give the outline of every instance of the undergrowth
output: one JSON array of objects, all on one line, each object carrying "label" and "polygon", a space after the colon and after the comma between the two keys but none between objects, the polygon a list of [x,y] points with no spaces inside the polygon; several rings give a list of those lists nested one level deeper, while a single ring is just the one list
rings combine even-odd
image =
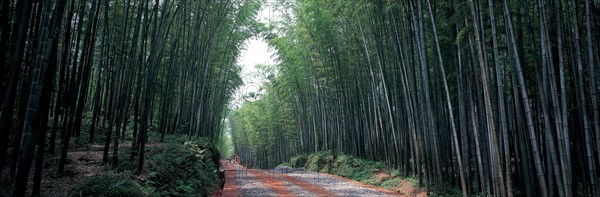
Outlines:
[{"label": "undergrowth", "polygon": [[139,183],[134,180],[134,176],[130,173],[122,173],[118,174],[109,174],[95,177],[88,180],[74,188],[70,193],[69,196],[93,196],[136,197],[144,197],[148,195],[143,187]]},{"label": "undergrowth", "polygon": [[[304,168],[313,171],[331,174],[358,181],[363,183],[381,187],[392,190],[401,187],[401,180],[406,180],[414,186],[417,186],[417,180],[413,177],[403,177],[400,171],[396,170],[386,173],[386,168],[385,163],[381,162],[371,161],[358,158],[347,155],[338,155],[335,159],[331,152],[324,151],[306,155],[298,155],[291,158],[289,163],[285,164],[295,168]],[[377,176],[378,173],[385,173],[387,176]]]},{"label": "undergrowth", "polygon": [[305,168],[314,171],[332,174],[370,184],[378,186],[381,186],[381,181],[378,180],[374,173],[385,169],[385,164],[382,162],[369,161],[362,159],[346,155],[339,155],[334,160],[334,156],[329,152],[318,152],[308,155],[300,155],[293,157],[290,161],[291,166],[297,168]]},{"label": "undergrowth", "polygon": [[151,191],[162,196],[187,196],[197,194],[209,194],[219,189],[217,180],[219,179],[218,174],[218,166],[213,159],[215,156],[218,163],[219,154],[213,146],[200,145],[196,142],[192,142],[188,141],[183,144],[184,149],[181,145],[169,144],[162,150],[150,156],[147,167],[148,169],[148,180],[143,184]]},{"label": "undergrowth", "polygon": [[190,140],[184,137],[165,137],[165,143],[158,145],[147,147],[146,157],[144,171],[138,175],[133,175],[133,171],[137,165],[137,159],[130,160],[130,148],[122,148],[120,154],[120,163],[114,170],[114,174],[93,177],[73,189],[69,196],[208,196],[217,190],[221,189],[223,178],[222,174],[219,170],[219,153],[215,147],[207,140],[202,138]]},{"label": "undergrowth", "polygon": [[[418,188],[419,184],[417,178],[413,176],[407,176],[399,170],[395,169],[387,169],[384,162],[379,162],[366,160],[347,155],[339,154],[335,159],[331,152],[326,151],[322,151],[306,155],[298,155],[291,158],[290,161],[282,164],[295,168],[302,168],[317,172],[332,174],[364,183],[392,190],[402,187],[402,183],[404,182]],[[460,196],[462,191],[458,188],[447,185],[441,189],[442,193],[437,193],[431,192],[430,195],[435,196]]]}]

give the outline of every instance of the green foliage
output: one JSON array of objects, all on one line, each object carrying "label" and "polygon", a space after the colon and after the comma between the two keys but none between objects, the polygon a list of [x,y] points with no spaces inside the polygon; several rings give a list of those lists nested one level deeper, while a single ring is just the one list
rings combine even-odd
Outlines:
[{"label": "green foliage", "polygon": [[394,170],[391,172],[391,176],[399,176],[403,173],[399,170]]},{"label": "green foliage", "polygon": [[221,136],[220,136],[217,144],[217,148],[221,154],[221,158],[226,159],[224,158],[228,158],[233,155],[234,149],[234,147],[230,129],[229,124],[225,124],[224,127],[225,131],[221,132]]},{"label": "green foliage", "polygon": [[282,166],[291,167],[291,163],[287,162],[285,162],[279,165],[277,166]]},{"label": "green foliage", "polygon": [[324,160],[325,162],[325,156],[327,156],[327,152],[317,152],[317,153],[309,155],[307,160],[307,164],[304,166],[308,169],[314,171],[322,171],[322,170],[325,165]]},{"label": "green foliage", "polygon": [[401,187],[402,186],[401,181],[403,179],[399,178],[394,178],[386,180],[380,184],[382,185],[381,186],[387,189],[391,189],[390,190],[397,187]]},{"label": "green foliage", "polygon": [[[146,192],[155,196],[194,196],[200,194],[204,194],[208,195],[220,188],[219,182],[222,181],[219,173],[219,161],[220,155],[216,148],[205,138],[197,138],[192,141],[187,140],[186,136],[164,136],[167,143],[154,146],[148,147],[146,154],[146,173],[140,176],[141,184]],[[130,148],[123,148],[120,157],[120,163],[115,169],[116,172],[131,173],[127,170],[135,169],[137,164],[137,160],[130,160]]]},{"label": "green foliage", "polygon": [[346,155],[338,155],[336,159],[333,159],[331,152],[323,151],[306,156],[307,155],[300,155],[292,158],[290,162],[293,166],[291,167],[305,167],[310,170],[320,172],[332,174],[359,181],[367,184],[376,185],[380,184],[374,174],[374,172],[382,171],[385,167],[382,162],[369,161],[362,159]]},{"label": "green foliage", "polygon": [[414,186],[418,186],[419,182],[418,184],[418,179],[416,177],[410,176],[405,179],[412,184]]},{"label": "green foliage", "polygon": [[111,174],[93,177],[81,184],[75,187],[69,194],[69,196],[95,196],[118,197],[144,197],[148,195],[142,186],[134,180],[134,178],[131,174],[125,173],[119,174]]},{"label": "green foliage", "polygon": [[290,161],[291,167],[297,168],[304,167],[304,166],[307,162],[308,158],[308,156],[304,155],[299,155],[291,158]]},{"label": "green foliage", "polygon": [[338,157],[338,159],[335,163],[336,165],[335,169],[332,173],[336,174],[340,176],[350,178],[354,174],[354,170],[359,166],[353,162],[354,160],[353,158],[345,155],[343,155]]},{"label": "green foliage", "polygon": [[195,141],[188,141],[183,144],[169,144],[149,155],[147,164],[148,168],[148,179],[142,184],[157,195],[164,196],[185,196],[201,194],[209,194],[218,189],[218,173],[218,165],[215,161],[214,157],[218,161],[219,155],[215,148],[205,142],[205,140],[199,140]]},{"label": "green foliage", "polygon": [[[241,157],[241,161],[249,167],[264,168],[270,168],[274,167],[278,164],[289,160],[291,155],[295,154],[299,145],[298,141],[299,135],[297,131],[298,125],[295,119],[294,114],[293,98],[289,94],[288,86],[282,86],[284,79],[280,78],[271,65],[261,65],[257,66],[261,73],[254,73],[258,76],[263,77],[265,82],[264,87],[265,91],[261,91],[258,95],[253,93],[246,96],[248,100],[239,109],[232,111],[228,117],[232,136],[232,140],[237,154]],[[292,154],[276,154],[276,150],[283,150]],[[249,161],[255,161],[258,156],[262,157],[258,163],[249,163]]]},{"label": "green foliage", "polygon": [[354,169],[354,173],[352,175],[351,179],[355,180],[369,184],[373,184],[371,183],[370,182],[372,181],[373,177],[372,171],[368,169]]}]

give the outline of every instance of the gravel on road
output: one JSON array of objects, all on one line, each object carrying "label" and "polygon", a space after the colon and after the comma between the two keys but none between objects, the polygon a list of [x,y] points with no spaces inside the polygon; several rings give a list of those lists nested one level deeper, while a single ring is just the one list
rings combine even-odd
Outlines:
[{"label": "gravel on road", "polygon": [[325,190],[338,196],[392,196],[381,191],[361,186],[353,182],[345,180],[326,174],[309,171],[295,171],[286,175],[292,177],[305,181],[310,182],[325,189]]},{"label": "gravel on road", "polygon": [[394,192],[373,186],[368,186],[364,184],[327,174],[314,172],[303,169],[290,168],[284,166],[269,170],[263,170],[247,169],[242,166],[237,165],[233,168],[228,168],[235,171],[235,178],[237,186],[242,196],[370,196],[400,196]]}]

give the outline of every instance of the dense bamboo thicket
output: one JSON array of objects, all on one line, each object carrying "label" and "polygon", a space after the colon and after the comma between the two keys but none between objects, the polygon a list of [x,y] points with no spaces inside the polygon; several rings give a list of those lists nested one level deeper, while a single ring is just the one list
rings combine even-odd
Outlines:
[{"label": "dense bamboo thicket", "polygon": [[167,134],[186,135],[190,137],[206,137],[216,143],[220,135],[223,119],[233,92],[242,82],[239,75],[240,67],[235,63],[244,41],[255,33],[258,27],[253,18],[260,7],[260,2],[248,0],[153,0],[3,0],[0,6],[0,64],[1,68],[0,168],[4,182],[13,183],[13,196],[24,196],[30,172],[34,171],[33,186],[33,196],[40,195],[40,182],[45,161],[54,158],[55,153],[60,155],[56,174],[63,175],[70,144],[100,143],[104,144],[103,162],[119,164],[119,149],[131,149],[131,160],[138,160],[136,172],[143,173],[145,145],[149,134],[159,135],[161,142]]},{"label": "dense bamboo thicket", "polygon": [[599,85],[600,9],[598,0],[502,0],[498,1],[486,0],[437,1],[425,0],[397,1],[380,0],[324,1],[297,0],[293,1],[277,1],[283,16],[264,37],[278,52],[278,64],[261,70],[266,80],[262,94],[246,103],[229,116],[236,151],[247,165],[267,168],[288,160],[292,155],[320,151],[349,154],[372,160],[385,161],[390,169],[397,169],[408,176],[415,176],[429,191],[440,193],[449,187],[462,189],[463,195],[524,196],[599,196],[600,138]]}]

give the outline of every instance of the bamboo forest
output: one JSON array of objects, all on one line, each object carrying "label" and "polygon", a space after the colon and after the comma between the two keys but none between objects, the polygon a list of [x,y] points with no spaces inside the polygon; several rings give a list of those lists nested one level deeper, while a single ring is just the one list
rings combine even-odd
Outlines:
[{"label": "bamboo forest", "polygon": [[[509,196],[600,196],[600,0],[60,0],[2,0],[0,9],[0,196]],[[263,43],[268,52],[264,56],[243,55],[260,51],[254,47],[255,42]],[[243,63],[254,57],[261,63]]]}]

